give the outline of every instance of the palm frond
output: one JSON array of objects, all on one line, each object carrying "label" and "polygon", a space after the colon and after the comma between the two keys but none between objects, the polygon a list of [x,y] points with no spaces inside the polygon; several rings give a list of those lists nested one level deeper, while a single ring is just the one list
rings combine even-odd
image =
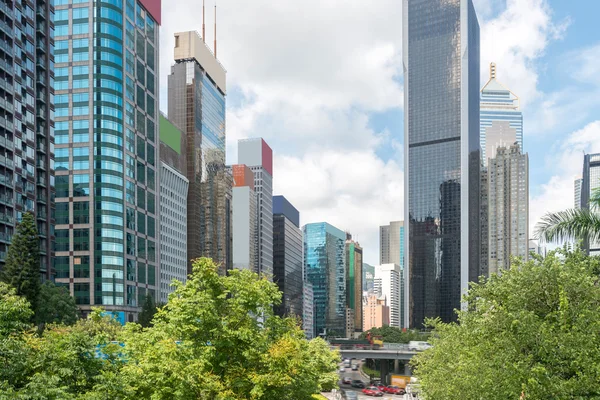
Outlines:
[{"label": "palm frond", "polygon": [[600,210],[600,187],[593,189],[591,195],[589,202],[590,209],[595,210]]},{"label": "palm frond", "polygon": [[546,214],[536,226],[534,236],[542,242],[553,242],[575,240],[584,240],[588,239],[594,241],[600,240],[600,215],[592,210],[582,209],[571,209],[559,212]]}]

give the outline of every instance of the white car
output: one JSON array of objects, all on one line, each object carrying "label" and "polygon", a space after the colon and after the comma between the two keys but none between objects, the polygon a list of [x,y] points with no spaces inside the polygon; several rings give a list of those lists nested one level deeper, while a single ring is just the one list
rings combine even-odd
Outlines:
[{"label": "white car", "polygon": [[341,366],[343,367],[340,367],[339,372],[345,372],[346,368],[345,370],[345,367]]}]

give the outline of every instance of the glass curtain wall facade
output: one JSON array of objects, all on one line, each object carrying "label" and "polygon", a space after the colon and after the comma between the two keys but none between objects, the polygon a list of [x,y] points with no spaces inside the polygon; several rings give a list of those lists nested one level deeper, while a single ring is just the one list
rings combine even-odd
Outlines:
[{"label": "glass curtain wall facade", "polygon": [[347,234],[346,247],[346,281],[347,303],[347,307],[352,310],[352,316],[354,320],[353,326],[355,332],[362,332],[363,314],[362,304],[363,302],[362,296],[363,260],[363,250],[359,243],[352,240],[351,234]]},{"label": "glass curtain wall facade", "polygon": [[[186,175],[190,183],[188,195],[188,258],[192,260],[201,257],[209,257],[221,266],[220,273],[232,268],[232,207],[231,203],[233,177],[225,165],[226,153],[226,123],[225,116],[226,104],[225,71],[196,32],[175,33],[175,63],[168,78],[168,117],[186,134],[187,168]],[[188,264],[188,272],[191,272],[191,260]]]},{"label": "glass curtain wall facade", "polygon": [[304,266],[307,280],[313,287],[313,321],[314,337],[322,335],[341,337],[345,335],[346,313],[346,284],[345,261],[345,244],[346,234],[337,228],[325,222],[308,224],[303,227],[304,241]]},{"label": "glass curtain wall facade", "polygon": [[56,40],[56,123],[56,258],[57,282],[67,285],[84,314],[94,306],[102,306],[108,311],[118,312],[121,320],[135,321],[146,294],[156,298],[160,274],[158,270],[159,250],[157,244],[159,229],[157,217],[158,203],[157,167],[159,162],[158,127],[158,52],[160,11],[152,15],[143,5],[156,1],[114,0],[100,0],[93,2],[78,0],[56,0]]},{"label": "glass curtain wall facade", "polygon": [[407,253],[408,287],[405,296],[409,327],[420,328],[427,317],[438,317],[447,322],[456,320],[455,308],[461,308],[461,293],[467,290],[469,281],[477,280],[480,257],[479,214],[480,159],[479,128],[479,25],[471,0],[403,0],[403,38],[404,102],[406,106],[405,131],[405,249]]},{"label": "glass curtain wall facade", "polygon": [[[581,208],[590,209],[590,200],[593,195],[593,192],[600,187],[600,154],[587,154],[584,156],[583,171],[583,177],[581,187]],[[600,255],[600,242],[596,242],[584,241],[584,247],[589,255]]]},{"label": "glass curtain wall facade", "polygon": [[280,316],[294,316],[303,317],[303,240],[302,231],[299,226],[299,212],[282,196],[276,196],[272,199],[274,203],[273,218],[273,280],[278,286],[282,294],[282,303],[275,307],[275,313]]},{"label": "glass curtain wall facade", "polygon": [[40,274],[42,279],[50,279],[54,273],[52,266],[53,219],[54,179],[54,89],[54,8],[50,0],[0,2],[0,270],[5,260],[7,251],[17,223],[21,221],[24,212],[32,212],[35,216],[39,235],[40,257]]}]

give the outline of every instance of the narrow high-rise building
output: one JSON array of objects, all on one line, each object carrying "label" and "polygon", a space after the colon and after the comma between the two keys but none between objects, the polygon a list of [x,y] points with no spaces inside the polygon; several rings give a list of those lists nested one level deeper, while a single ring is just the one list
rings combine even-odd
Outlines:
[{"label": "narrow high-rise building", "polygon": [[375,271],[375,267],[369,264],[365,263],[363,263],[363,271],[362,269],[363,275],[363,279],[362,277],[363,285],[363,292],[369,294],[373,293],[373,282]]},{"label": "narrow high-rise building", "polygon": [[313,336],[332,335],[341,337],[345,336],[346,316],[346,284],[345,261],[345,246],[346,234],[339,229],[325,222],[307,224],[303,227],[304,241],[304,265],[307,282],[312,285],[314,303],[313,316]]},{"label": "narrow high-rise building", "polygon": [[495,63],[490,63],[490,77],[488,81],[481,91],[480,106],[480,141],[483,166],[487,167],[489,159],[496,157],[497,149],[501,147],[509,147],[517,143],[521,152],[524,153],[523,144],[523,115],[519,108],[519,100],[518,96],[501,84],[497,79],[497,69]]},{"label": "narrow high-rise building", "polygon": [[160,248],[160,282],[159,299],[161,303],[167,303],[169,294],[176,289],[171,285],[173,280],[185,283],[187,279],[187,197],[189,182],[184,174],[186,162],[185,157],[185,135],[165,117],[161,114],[159,118],[160,152]]},{"label": "narrow high-rise building", "polygon": [[278,316],[289,316],[294,315],[299,317],[303,316],[303,286],[304,282],[303,265],[303,238],[300,226],[300,215],[297,209],[283,196],[273,196],[273,280],[278,286],[282,294],[282,303],[274,309]]},{"label": "narrow high-rise building", "polygon": [[488,171],[489,191],[488,195],[489,213],[489,274],[498,273],[503,269],[509,269],[512,257],[520,257],[524,260],[528,260],[529,242],[529,183],[528,179],[529,167],[527,154],[521,154],[519,144],[515,143],[510,148],[504,147],[498,147],[496,157],[489,159]]},{"label": "narrow high-rise building", "polygon": [[380,264],[396,264],[400,266],[400,288],[401,292],[400,297],[400,326],[403,328],[408,328],[405,321],[406,317],[405,304],[406,278],[407,272],[404,266],[405,256],[404,252],[405,240],[405,236],[404,221],[393,221],[388,225],[380,227]]},{"label": "narrow high-rise building", "polygon": [[383,296],[386,300],[389,308],[389,325],[395,327],[401,328],[401,312],[400,310],[401,302],[400,298],[401,294],[401,271],[399,265],[391,263],[393,264],[383,264],[375,268],[374,289],[375,294],[379,297]]},{"label": "narrow high-rise building", "polygon": [[314,330],[314,296],[312,284],[307,281],[305,276],[303,291],[303,311],[302,326],[307,339],[312,339],[315,337]]},{"label": "narrow high-rise building", "polygon": [[581,198],[582,190],[583,180],[584,179],[580,178],[574,181],[574,208],[578,209],[581,208]]},{"label": "narrow high-rise building", "polygon": [[362,269],[363,265],[363,250],[359,243],[353,240],[351,235],[348,232],[345,245],[346,259],[346,282],[347,306],[352,312],[352,317],[354,320],[352,326],[355,332],[362,332],[363,313],[362,309],[363,301],[362,279],[363,275]]},{"label": "narrow high-rise building", "polygon": [[[594,192],[600,188],[600,153],[595,154],[587,154],[584,156],[583,171],[581,189],[581,208],[588,209],[590,208],[590,200],[594,194]],[[593,241],[584,241],[584,249],[591,255],[600,255],[600,241],[597,242]]]},{"label": "narrow high-rise building", "polygon": [[[54,36],[54,3],[46,0],[33,0],[28,2],[14,1],[5,1],[0,8],[0,112],[0,271],[3,267],[9,246],[17,224],[22,220],[23,213],[30,212],[35,216],[39,237],[40,261],[40,278],[44,280],[53,278],[54,206],[54,117],[55,113],[54,100],[55,55]],[[68,264],[62,260],[60,275],[68,278]],[[58,14],[60,26],[64,25],[64,15]]]},{"label": "narrow high-rise building", "polygon": [[273,177],[273,155],[272,150],[263,139],[259,138],[238,140],[238,163],[247,165],[254,172],[254,184],[257,197],[257,257],[258,261],[257,266],[257,273],[264,274],[270,279],[272,279],[273,273],[273,208],[272,199]]},{"label": "narrow high-rise building", "polygon": [[455,309],[461,308],[461,295],[467,291],[469,282],[477,280],[480,257],[479,212],[480,181],[479,108],[479,26],[472,0],[403,0],[403,50],[405,125],[405,169],[405,246],[408,274],[408,289],[405,295],[406,318],[411,328],[420,328],[427,317],[438,317],[447,322],[456,320]]},{"label": "narrow high-rise building", "polygon": [[55,21],[56,65],[55,69],[56,199],[56,253],[57,283],[67,284],[81,310],[86,314],[96,305],[114,313],[122,321],[134,321],[146,295],[157,298],[160,278],[159,219],[159,112],[159,48],[160,0],[99,0],[87,3],[59,1],[55,4]]},{"label": "narrow high-rise building", "polygon": [[254,174],[246,165],[238,164],[231,167],[233,175],[232,204],[233,238],[233,268],[238,269],[248,269],[254,272],[258,272],[257,267],[257,239],[256,196],[254,182]]},{"label": "narrow high-rise building", "polygon": [[191,272],[191,260],[201,257],[209,257],[219,264],[221,274],[232,267],[232,246],[231,195],[233,179],[225,164],[226,154],[226,72],[213,53],[196,32],[175,33],[174,64],[168,79],[168,117],[186,134],[187,170],[185,174],[189,181],[187,218],[188,222],[188,272]]}]

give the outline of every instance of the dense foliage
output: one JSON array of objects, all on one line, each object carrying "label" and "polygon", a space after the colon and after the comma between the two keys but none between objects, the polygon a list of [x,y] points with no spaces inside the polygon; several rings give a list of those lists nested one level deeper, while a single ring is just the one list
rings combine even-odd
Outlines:
[{"label": "dense foliage", "polygon": [[541,399],[569,399],[600,398],[600,258],[586,256],[580,250],[572,252],[565,249],[544,258],[538,257],[527,262],[515,261],[511,269],[499,276],[495,275],[486,282],[473,285],[467,296],[469,310],[459,312],[459,324],[446,324],[439,321],[430,321],[435,333],[430,340],[433,348],[416,356],[413,361],[424,392],[429,400],[457,398],[499,400],[523,398],[530,400]]},{"label": "dense foliage", "polygon": [[148,294],[145,298],[144,304],[142,305],[142,309],[138,317],[138,323],[143,327],[149,327],[152,325],[152,321],[157,311],[157,307],[155,303],[154,298]]},{"label": "dense foliage", "polygon": [[54,285],[52,282],[47,281],[40,287],[39,301],[35,316],[35,321],[37,325],[53,324],[61,324],[72,325],[77,321],[78,311],[74,298],[70,294],[67,288]]},{"label": "dense foliage", "polygon": [[36,335],[29,324],[31,313],[27,302],[7,286],[0,286],[0,363],[12,367],[0,369],[0,399],[207,399],[309,399],[320,390],[333,388],[337,381],[336,367],[340,357],[321,339],[307,341],[295,319],[282,319],[273,315],[272,306],[280,301],[281,295],[274,284],[248,271],[232,271],[228,277],[220,276],[214,263],[207,258],[195,261],[193,274],[185,285],[179,284],[167,305],[159,309],[150,327],[144,328],[137,324],[127,324],[124,328],[99,310],[73,325],[49,325],[41,335]]},{"label": "dense foliage", "polygon": [[411,341],[428,341],[429,334],[420,332],[415,330],[404,330],[400,328],[388,326],[384,326],[380,328],[373,328],[362,333],[360,337],[362,339],[366,339],[370,333],[373,338],[380,338],[385,343],[407,343]]}]

